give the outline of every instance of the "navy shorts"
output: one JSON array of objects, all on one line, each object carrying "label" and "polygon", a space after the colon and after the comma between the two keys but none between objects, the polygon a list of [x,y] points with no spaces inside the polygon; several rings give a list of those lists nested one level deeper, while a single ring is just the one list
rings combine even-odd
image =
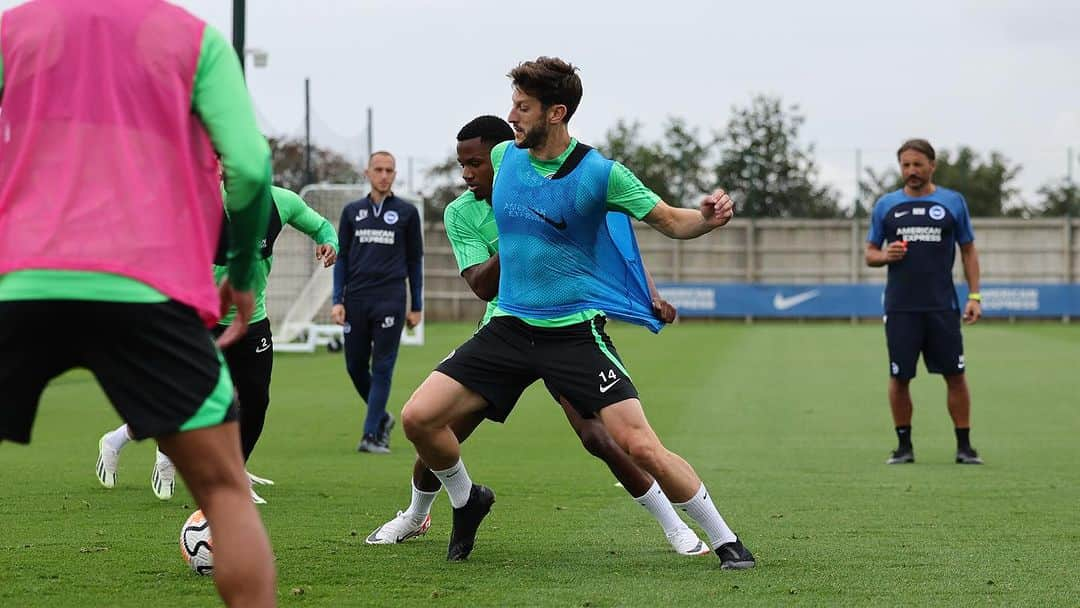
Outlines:
[{"label": "navy shorts", "polygon": [[604,330],[606,318],[598,316],[588,321],[563,327],[545,328],[532,326],[515,317],[502,316],[493,318],[468,341],[454,351],[437,366],[436,370],[454,379],[483,397],[489,405],[483,414],[492,421],[505,422],[525,388],[537,380],[543,380],[552,397],[563,395],[584,418],[593,418],[604,407],[624,400],[638,397],[637,391],[625,369],[612,342]]},{"label": "navy shorts", "polygon": [[958,310],[918,312],[890,312],[885,317],[885,329],[890,366],[890,375],[901,380],[909,380],[915,376],[918,359],[921,353],[928,372],[947,376],[964,374],[965,364],[961,331],[961,316]]}]

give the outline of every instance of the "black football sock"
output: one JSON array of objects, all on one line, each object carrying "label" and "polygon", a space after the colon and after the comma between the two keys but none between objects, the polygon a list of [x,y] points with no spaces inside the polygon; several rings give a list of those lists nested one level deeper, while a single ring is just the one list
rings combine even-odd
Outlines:
[{"label": "black football sock", "polygon": [[912,428],[909,424],[905,426],[901,426],[895,427],[896,432],[899,442],[899,449],[912,450],[911,433]]},{"label": "black football sock", "polygon": [[967,450],[971,448],[969,436],[970,432],[970,428],[954,428],[957,441],[957,448],[963,450]]}]

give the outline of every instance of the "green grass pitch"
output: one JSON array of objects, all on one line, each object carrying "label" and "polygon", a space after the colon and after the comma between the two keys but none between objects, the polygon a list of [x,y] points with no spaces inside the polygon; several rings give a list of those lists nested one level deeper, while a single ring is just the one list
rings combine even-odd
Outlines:
[{"label": "green grass pitch", "polygon": [[[954,439],[944,403],[944,382],[921,369],[913,384],[916,464],[892,467],[882,464],[895,441],[885,398],[887,363],[881,325],[685,323],[653,336],[638,328],[615,326],[610,331],[642,395],[647,414],[668,447],[687,457],[707,483],[722,512],[760,560],[752,572],[722,572],[715,557],[685,558],[671,553],[657,524],[618,487],[604,465],[583,452],[562,414],[539,384],[529,390],[506,426],[486,424],[465,444],[464,457],[473,479],[493,487],[499,496],[468,563],[444,562],[451,517],[445,495],[436,500],[430,533],[397,546],[366,546],[364,536],[407,504],[412,450],[396,428],[390,456],[356,454],[363,413],[338,355],[278,355],[266,432],[249,468],[276,481],[277,486],[259,490],[270,503],[260,508],[277,556],[281,606],[493,606],[916,605],[1077,606],[1080,597],[1080,325],[984,323],[965,332],[973,404],[973,442],[988,463],[980,468],[953,464]],[[195,506],[183,487],[170,503],[156,500],[149,488],[153,444],[132,445],[123,453],[117,488],[105,491],[93,476],[98,437],[119,422],[89,374],[79,371],[58,379],[44,396],[31,447],[0,444],[0,606],[204,606],[218,603],[210,580],[187,571],[177,548],[178,528]],[[395,412],[436,362],[471,332],[468,324],[428,325],[426,346],[402,348],[390,404]]]}]

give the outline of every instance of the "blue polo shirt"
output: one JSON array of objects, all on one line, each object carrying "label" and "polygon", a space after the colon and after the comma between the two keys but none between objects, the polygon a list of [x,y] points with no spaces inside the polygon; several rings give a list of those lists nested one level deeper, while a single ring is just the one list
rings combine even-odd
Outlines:
[{"label": "blue polo shirt", "polygon": [[412,311],[422,311],[423,249],[421,220],[416,206],[392,194],[376,206],[369,195],[344,207],[339,224],[338,238],[340,250],[334,268],[333,304],[365,297],[404,297],[405,279],[408,279]]},{"label": "blue polo shirt", "polygon": [[959,309],[952,273],[957,245],[962,245],[972,242],[974,238],[966,201],[960,193],[938,186],[934,192],[924,197],[912,198],[901,189],[884,196],[874,205],[867,242],[881,247],[890,242],[903,239],[908,242],[907,254],[901,261],[889,264],[884,306],[886,312],[953,310]]}]

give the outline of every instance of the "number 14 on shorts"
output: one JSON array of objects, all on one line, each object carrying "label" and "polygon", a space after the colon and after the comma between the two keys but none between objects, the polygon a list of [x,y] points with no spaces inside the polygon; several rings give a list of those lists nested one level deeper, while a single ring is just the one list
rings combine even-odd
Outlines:
[{"label": "number 14 on shorts", "polygon": [[618,377],[613,369],[610,369],[605,372],[603,371],[599,372],[600,383],[599,387],[600,393],[605,393],[618,383],[622,379]]}]

